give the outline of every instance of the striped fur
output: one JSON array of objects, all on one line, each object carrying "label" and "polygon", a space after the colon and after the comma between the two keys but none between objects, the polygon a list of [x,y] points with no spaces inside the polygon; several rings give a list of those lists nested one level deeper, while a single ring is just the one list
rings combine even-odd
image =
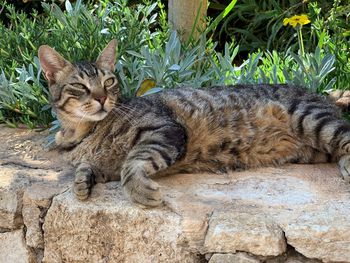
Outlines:
[{"label": "striped fur", "polygon": [[[62,130],[56,137],[57,144],[66,150],[69,160],[77,167],[74,191],[81,200],[87,198],[94,183],[120,180],[126,194],[135,202],[155,207],[161,203],[161,193],[157,184],[151,178],[177,173],[188,173],[205,171],[222,173],[233,170],[270,165],[281,165],[288,162],[307,163],[338,161],[343,177],[349,181],[350,161],[350,124],[342,119],[340,110],[327,98],[308,92],[304,89],[286,85],[241,85],[203,89],[182,88],[178,89],[170,89],[160,93],[124,101],[120,98],[116,80],[112,68],[106,70],[105,64],[99,60],[95,63],[66,64],[49,79],[54,106],[62,123]],[[94,119],[96,99],[106,97],[103,107],[107,113]],[[102,84],[111,77],[114,83],[107,88]],[[79,111],[87,112],[88,116],[80,117]],[[85,86],[72,85],[73,81]]]}]

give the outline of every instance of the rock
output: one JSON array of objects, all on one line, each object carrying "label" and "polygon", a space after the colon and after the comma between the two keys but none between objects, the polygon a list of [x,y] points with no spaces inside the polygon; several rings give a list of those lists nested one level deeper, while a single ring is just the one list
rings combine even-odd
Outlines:
[{"label": "rock", "polygon": [[[221,213],[239,213],[255,215],[267,215],[268,223],[279,227],[287,238],[285,242],[295,247],[297,251],[308,257],[322,260],[326,262],[350,262],[350,239],[348,235],[350,231],[350,190],[350,186],[340,178],[338,168],[333,164],[320,164],[316,165],[289,165],[279,168],[263,168],[247,171],[230,173],[226,175],[210,175],[206,174],[194,175],[177,175],[161,179],[159,183],[165,187],[167,205],[175,212],[184,216],[183,223],[189,218],[192,222],[195,218],[208,221],[210,230],[210,216],[213,212],[213,217]],[[208,246],[203,251],[198,237],[194,237],[199,245],[191,248],[206,253]],[[211,244],[210,237],[205,236],[206,245]],[[236,251],[225,251],[225,253],[233,253]],[[193,240],[193,236],[188,236],[188,239]],[[321,241],[322,236],[328,237]],[[223,246],[229,246],[226,242]],[[262,225],[267,223],[263,220]]]},{"label": "rock", "polygon": [[289,246],[288,248],[287,246],[287,252],[284,254],[278,257],[270,258],[271,257],[265,258],[262,261],[262,262],[267,263],[323,263],[320,261],[315,259],[311,259],[307,258],[299,253],[295,251],[295,249]]},{"label": "rock", "polygon": [[104,185],[96,185],[91,197],[87,202],[82,202],[77,199],[68,191],[54,198],[51,206],[46,216],[44,225],[45,243],[44,262],[52,263],[57,262],[199,262],[196,254],[188,252],[185,244],[181,244],[181,217],[165,208],[145,209],[137,206],[126,200],[120,188],[119,183],[109,183]]},{"label": "rock", "polygon": [[300,253],[309,258],[315,258],[320,259],[326,262],[334,261],[335,262],[346,262],[350,261],[350,225],[349,202],[339,203],[331,202],[316,210],[311,209],[303,214],[299,215],[295,220],[291,220],[284,228],[288,243],[296,249]]},{"label": "rock", "polygon": [[209,261],[209,263],[260,263],[261,261],[247,254],[247,253],[240,252],[236,254],[214,254]]},{"label": "rock", "polygon": [[32,263],[36,262],[35,256],[31,252],[31,251],[27,249],[23,235],[23,229],[19,229],[11,232],[0,233],[0,263]]},{"label": "rock", "polygon": [[36,184],[26,189],[23,198],[23,207],[22,212],[24,224],[26,227],[26,241],[27,245],[33,248],[38,249],[44,249],[44,241],[42,229],[42,225],[44,221],[48,208],[50,207],[53,196],[57,195],[61,190],[60,188],[47,185]]},{"label": "rock", "polygon": [[42,185],[46,185],[51,188],[50,192],[46,193],[49,196],[53,196],[68,185],[70,180],[58,172],[50,170],[38,169],[31,169],[14,165],[7,165],[5,167],[0,165],[0,228],[7,229],[16,229],[23,225],[23,217],[22,213],[23,203],[23,196],[26,189],[33,185],[36,187]]},{"label": "rock", "polygon": [[237,211],[231,211],[229,212],[214,212],[210,219],[208,231],[205,238],[204,247],[207,252],[228,253],[239,251],[249,252],[256,255],[267,256],[276,256],[286,252],[286,243],[283,231],[267,216],[261,213],[257,214],[248,213],[244,213]]},{"label": "rock", "polygon": [[[198,174],[176,175],[157,179],[164,194],[164,206],[152,209],[145,209],[129,202],[122,193],[119,182],[95,185],[91,198],[83,202],[77,200],[69,190],[72,176],[63,172],[66,165],[61,162],[59,153],[42,150],[43,135],[23,130],[11,130],[0,128],[0,210],[1,254],[10,251],[15,261],[17,257],[27,261],[32,260],[30,253],[35,254],[37,262],[41,262],[41,253],[44,253],[43,262],[198,262],[203,263],[213,253],[212,260],[228,257],[252,258],[267,263],[291,263],[350,262],[350,186],[343,181],[335,164],[299,165],[288,165],[276,168],[269,167],[225,174]],[[14,243],[21,248],[7,249]],[[285,249],[287,243],[287,252],[280,255]],[[296,255],[289,254],[296,249]],[[224,253],[231,256],[218,255]],[[26,232],[25,239],[22,229]]]},{"label": "rock", "polygon": [[50,185],[65,185],[67,184],[59,181],[63,178],[60,174],[62,167],[59,167],[58,163],[62,164],[60,156],[55,152],[47,153],[42,147],[44,140],[43,135],[26,130],[18,130],[10,129],[0,126],[0,206],[0,229],[17,229],[23,225],[23,219],[21,214],[23,203],[23,195],[26,188],[33,184],[42,183],[48,181]]},{"label": "rock", "polygon": [[21,213],[22,207],[22,199],[24,187],[29,184],[29,178],[22,174],[14,172],[12,168],[6,167],[1,167],[0,174],[0,228],[9,229],[15,229],[20,227],[23,222]]}]

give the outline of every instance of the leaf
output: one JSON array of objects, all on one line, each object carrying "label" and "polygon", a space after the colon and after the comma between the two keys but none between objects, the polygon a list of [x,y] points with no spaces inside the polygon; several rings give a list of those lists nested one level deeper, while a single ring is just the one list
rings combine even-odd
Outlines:
[{"label": "leaf", "polygon": [[132,50],[127,50],[126,52],[131,55],[141,59],[145,59],[146,58],[139,53]]},{"label": "leaf", "polygon": [[104,28],[99,32],[102,34],[110,34],[109,29],[108,28]]},{"label": "leaf", "polygon": [[222,19],[226,17],[228,13],[232,10],[235,5],[237,1],[238,0],[232,0],[230,3],[217,17],[208,27],[205,32],[205,34],[209,34],[208,33],[215,30],[218,25],[222,20]]},{"label": "leaf", "polygon": [[168,70],[173,71],[178,71],[182,68],[177,64],[174,64],[168,68]]},{"label": "leaf", "polygon": [[150,90],[156,86],[156,82],[152,79],[145,79],[141,84],[138,90],[137,91],[136,96],[139,97],[143,96],[144,95]]},{"label": "leaf", "polygon": [[69,0],[66,0],[65,3],[65,7],[67,11],[67,12],[71,13],[73,10],[73,8]]},{"label": "leaf", "polygon": [[163,90],[164,89],[160,87],[157,87],[153,88],[149,90],[145,93],[141,96],[144,96],[152,94],[157,93]]}]

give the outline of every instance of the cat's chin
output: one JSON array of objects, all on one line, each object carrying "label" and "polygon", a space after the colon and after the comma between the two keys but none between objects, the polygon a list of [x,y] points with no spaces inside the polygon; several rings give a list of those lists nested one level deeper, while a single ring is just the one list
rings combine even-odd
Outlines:
[{"label": "cat's chin", "polygon": [[86,116],[85,117],[86,120],[95,122],[103,120],[108,114],[108,112],[104,110],[101,110],[92,115]]}]

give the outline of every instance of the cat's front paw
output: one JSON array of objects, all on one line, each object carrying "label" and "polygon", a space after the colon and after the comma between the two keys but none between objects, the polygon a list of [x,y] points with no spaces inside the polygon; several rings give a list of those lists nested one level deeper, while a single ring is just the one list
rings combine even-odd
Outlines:
[{"label": "cat's front paw", "polygon": [[94,180],[93,179],[93,172],[91,168],[88,164],[80,164],[77,168],[75,172],[75,179],[73,187],[73,190],[76,196],[79,200],[86,200],[90,194],[91,193],[91,189],[93,185]]},{"label": "cat's front paw", "polygon": [[122,183],[123,189],[125,193],[132,201],[146,206],[150,206],[154,207],[159,206],[162,202],[162,194],[158,184],[152,180],[140,173],[141,174],[135,173],[137,174],[130,175],[122,178]]},{"label": "cat's front paw", "polygon": [[340,171],[343,178],[346,182],[350,183],[350,155],[345,155],[341,157],[338,164],[339,164]]}]

